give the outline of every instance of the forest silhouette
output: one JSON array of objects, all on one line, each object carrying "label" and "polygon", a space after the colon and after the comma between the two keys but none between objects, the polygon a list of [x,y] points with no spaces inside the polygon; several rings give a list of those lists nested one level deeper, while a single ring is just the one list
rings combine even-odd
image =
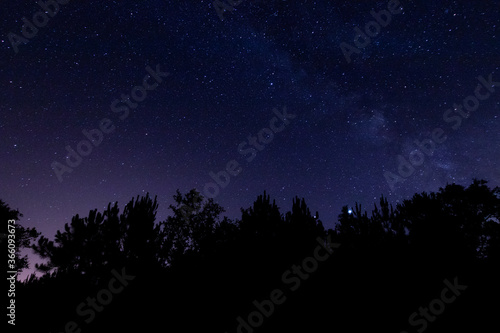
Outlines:
[{"label": "forest silhouette", "polygon": [[[163,221],[156,220],[157,198],[148,195],[132,199],[121,212],[117,203],[109,204],[102,213],[92,209],[86,218],[76,215],[50,240],[33,228],[23,228],[21,220],[17,227],[17,237],[21,248],[30,248],[47,262],[35,266],[42,276],[31,275],[16,287],[16,327],[23,332],[122,332],[135,331],[192,332],[196,330],[210,332],[359,332],[370,330],[389,332],[486,332],[498,326],[500,287],[500,188],[489,189],[485,180],[474,180],[468,187],[452,184],[431,193],[419,193],[393,207],[384,196],[369,214],[357,204],[350,210],[344,206],[333,229],[325,229],[319,215],[311,213],[304,199],[295,198],[290,211],[283,213],[265,191],[248,209],[241,209],[241,219],[232,220],[222,216],[224,208],[194,190],[182,195],[177,189],[169,218]],[[409,316],[441,296],[444,280],[456,281],[468,287],[434,319],[411,326]],[[283,279],[284,273],[319,251],[319,239],[339,244],[327,260],[318,262],[317,269],[301,278],[300,287],[292,292]],[[255,302],[265,307],[272,291],[277,289],[282,291],[286,301],[261,311],[263,322],[256,328],[247,323],[250,312],[258,311]],[[23,216],[0,200],[1,221]],[[28,258],[18,254],[18,268],[28,268]],[[92,309],[88,300],[97,296],[106,301]]]}]

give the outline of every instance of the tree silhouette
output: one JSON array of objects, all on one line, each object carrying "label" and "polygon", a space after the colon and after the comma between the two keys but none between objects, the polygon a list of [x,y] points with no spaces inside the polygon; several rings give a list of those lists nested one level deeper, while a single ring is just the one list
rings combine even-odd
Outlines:
[{"label": "tree silhouette", "polygon": [[278,207],[274,199],[271,205],[269,194],[266,196],[265,190],[263,195],[259,195],[257,199],[252,206],[246,209],[241,208],[242,217],[240,222],[239,220],[239,226],[243,235],[247,236],[254,241],[268,241],[277,237],[278,232],[283,225],[283,219]]},{"label": "tree silhouette", "polygon": [[394,209],[383,196],[380,200],[380,210],[376,205],[370,216],[361,210],[361,206],[356,203],[352,213],[348,213],[347,206],[344,206],[335,229],[336,235],[339,240],[353,244],[364,244],[370,246],[382,241],[397,240],[400,247],[405,245],[413,247],[415,251],[421,251],[431,255],[458,254],[470,258],[484,258],[497,255],[498,229],[500,217],[500,197],[498,188],[491,190],[486,186],[486,181],[475,180],[468,188],[455,184],[451,184],[439,189],[438,193],[424,193],[416,194],[410,199],[405,200]]},{"label": "tree silhouette", "polygon": [[[108,284],[111,269],[125,266],[137,271],[137,278],[117,300],[85,330],[96,332],[142,329],[186,330],[235,331],[240,317],[245,319],[257,309],[255,303],[269,300],[271,291],[279,289],[285,293],[287,303],[274,306],[273,314],[264,317],[264,322],[254,332],[270,332],[291,330],[348,332],[375,329],[390,331],[408,330],[408,316],[440,295],[444,279],[457,278],[469,288],[451,305],[446,305],[446,313],[427,328],[426,333],[462,330],[486,331],[494,322],[499,307],[488,305],[486,297],[500,297],[498,265],[500,261],[500,189],[488,189],[485,181],[475,180],[467,187],[450,184],[436,192],[416,194],[393,207],[383,195],[369,215],[357,202],[351,212],[343,206],[334,229],[325,230],[317,212],[313,216],[304,199],[294,198],[290,210],[284,214],[266,192],[258,196],[251,206],[241,210],[241,220],[233,221],[221,215],[225,210],[211,199],[207,199],[194,189],[184,195],[177,189],[171,215],[161,222],[156,222],[157,200],[147,196],[130,200],[120,215],[117,203],[111,204],[101,214],[94,210],[84,219],[77,215],[57,233],[54,243],[42,236],[34,249],[49,262],[38,267],[46,272],[57,271],[39,278],[31,277],[20,286],[19,300],[33,315],[33,321],[22,323],[22,330],[35,329],[41,332],[63,328],[65,323],[74,316],[76,306]],[[318,244],[318,237],[342,244],[327,261],[318,262],[317,269],[305,271],[302,265],[308,257],[309,266]],[[302,267],[301,288],[291,293],[282,275],[293,267]],[[60,321],[52,326],[45,321],[55,313]]]},{"label": "tree silhouette", "polygon": [[155,225],[156,211],[158,207],[156,196],[153,201],[148,194],[143,198],[132,199],[125,207],[123,213],[119,214],[118,203],[110,204],[103,213],[98,213],[96,209],[90,211],[88,217],[82,218],[77,215],[73,217],[70,224],[66,223],[64,227],[64,232],[57,231],[54,242],[43,236],[33,248],[42,258],[48,259],[48,263],[36,265],[37,269],[46,273],[56,269],[59,274],[78,274],[87,276],[95,282],[99,280],[101,273],[117,267],[121,267],[126,264],[137,269],[152,269],[161,265],[166,259],[159,256],[162,239],[158,225]]},{"label": "tree silhouette", "polygon": [[203,256],[214,249],[217,240],[222,240],[229,235],[234,227],[227,217],[221,220],[220,214],[225,210],[218,204],[216,204],[212,198],[205,199],[197,190],[193,189],[183,196],[178,189],[174,197],[175,205],[168,206],[173,212],[173,216],[169,216],[166,220],[160,223],[162,238],[162,249],[168,265],[172,265],[179,260],[187,256],[194,256],[199,254]]}]

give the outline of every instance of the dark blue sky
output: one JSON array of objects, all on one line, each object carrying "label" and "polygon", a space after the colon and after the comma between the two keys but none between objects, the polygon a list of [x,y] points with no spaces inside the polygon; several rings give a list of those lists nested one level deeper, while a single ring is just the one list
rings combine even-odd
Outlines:
[{"label": "dark blue sky", "polygon": [[[175,190],[203,189],[212,180],[209,173],[224,170],[233,159],[241,170],[215,198],[232,218],[240,217],[239,208],[248,206],[265,190],[275,198],[283,213],[290,209],[294,195],[304,196],[312,211],[318,211],[326,227],[333,227],[342,206],[360,202],[369,210],[383,193],[392,203],[422,191],[434,191],[448,183],[470,184],[473,177],[486,179],[492,187],[500,185],[500,118],[500,87],[480,86],[479,76],[500,82],[499,1],[401,1],[402,13],[391,15],[391,20],[374,36],[347,61],[340,46],[343,42],[355,47],[355,26],[365,31],[365,25],[375,19],[369,12],[387,10],[389,1],[243,1],[221,21],[211,1],[72,1],[62,6],[38,31],[23,43],[17,38],[17,54],[9,39],[22,37],[23,16],[33,23],[33,15],[41,8],[34,2],[6,2],[0,15],[0,155],[1,199],[24,214],[21,224],[36,227],[50,238],[76,213],[86,216],[91,208],[102,210],[111,201],[118,201],[121,207],[133,197],[148,192],[159,197],[159,220],[167,217]],[[114,127],[70,173],[63,173],[61,183],[51,166],[55,162],[66,165],[66,145],[76,150],[86,131],[98,128],[102,119],[109,119],[104,128]],[[255,143],[256,157],[250,161],[237,148],[248,149],[259,132],[284,108],[295,117],[279,132],[262,131],[261,138],[268,144]],[[466,119],[452,110],[477,91],[482,100],[469,99],[474,110]],[[435,145],[432,156],[416,151],[416,143],[432,138],[433,133],[443,141]],[[414,170],[398,170],[400,156],[415,163]],[[146,66],[155,71],[157,66],[169,76],[147,78]],[[386,178],[389,172],[404,179],[390,187]],[[140,89],[145,78],[151,90]],[[137,102],[125,98],[133,93]]]}]

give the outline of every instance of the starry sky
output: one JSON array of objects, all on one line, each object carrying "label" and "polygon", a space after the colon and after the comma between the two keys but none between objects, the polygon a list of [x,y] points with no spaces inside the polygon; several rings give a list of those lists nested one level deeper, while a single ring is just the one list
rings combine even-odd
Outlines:
[{"label": "starry sky", "polygon": [[[39,229],[49,238],[76,214],[86,216],[91,209],[103,210],[108,202],[118,201],[121,208],[133,197],[148,193],[159,196],[158,220],[167,218],[176,188],[185,193],[194,187],[203,193],[208,183],[216,183],[209,173],[232,172],[214,197],[232,219],[240,216],[240,207],[247,208],[265,189],[275,200],[283,213],[290,210],[294,196],[304,197],[313,212],[318,211],[326,227],[333,228],[342,206],[358,202],[370,210],[383,193],[393,204],[422,191],[435,191],[449,183],[470,184],[473,178],[488,179],[490,187],[500,186],[500,118],[500,80],[499,1],[400,1],[319,1],[244,0],[222,14],[217,12],[212,1],[94,1],[62,0],[58,11],[48,6],[45,20],[37,1],[10,1],[3,3],[0,18],[0,185],[0,198],[23,213],[22,225]],[[67,160],[67,146],[76,151],[79,145],[83,156]],[[415,141],[426,142],[428,155],[418,150]],[[379,16],[378,26],[372,13],[389,12],[390,18]],[[92,145],[82,131],[96,134]],[[40,26],[35,33],[29,26],[35,18]],[[472,111],[467,113],[461,105],[466,98]],[[370,41],[354,38],[360,30]],[[440,143],[428,144],[433,135]],[[59,166],[59,177],[53,166]]]}]

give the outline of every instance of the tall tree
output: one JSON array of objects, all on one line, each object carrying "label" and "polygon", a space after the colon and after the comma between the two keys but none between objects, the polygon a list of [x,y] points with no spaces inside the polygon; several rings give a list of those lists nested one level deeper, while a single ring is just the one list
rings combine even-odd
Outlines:
[{"label": "tall tree", "polygon": [[225,217],[221,219],[221,215],[225,210],[211,198],[205,199],[197,190],[193,189],[184,196],[178,189],[173,197],[176,204],[168,206],[174,213],[160,224],[162,236],[162,248],[163,254],[167,259],[167,264],[170,265],[178,261],[183,257],[188,256],[200,255],[204,256],[215,249],[217,243],[224,242],[224,237],[232,238],[235,230],[235,226],[230,220]]},{"label": "tall tree", "polygon": [[158,206],[156,198],[151,199],[148,194],[144,197],[133,199],[126,205],[123,213],[119,214],[118,204],[109,204],[106,210],[101,214],[95,210],[90,211],[88,217],[82,218],[78,215],[73,217],[70,224],[66,223],[63,232],[57,231],[54,242],[42,236],[33,248],[42,258],[48,259],[48,263],[35,266],[41,271],[47,273],[54,269],[59,273],[86,275],[93,280],[98,280],[102,271],[108,271],[113,268],[121,267],[126,264],[137,269],[160,266],[163,259],[159,257],[161,241],[161,236],[158,225],[155,225],[156,211]]},{"label": "tall tree", "polygon": [[274,200],[270,203],[270,196],[266,195],[266,191],[264,191],[263,195],[259,195],[251,207],[245,209],[241,208],[242,218],[239,224],[242,233],[251,239],[268,240],[275,238],[284,223],[283,217],[279,210],[279,208]]}]

